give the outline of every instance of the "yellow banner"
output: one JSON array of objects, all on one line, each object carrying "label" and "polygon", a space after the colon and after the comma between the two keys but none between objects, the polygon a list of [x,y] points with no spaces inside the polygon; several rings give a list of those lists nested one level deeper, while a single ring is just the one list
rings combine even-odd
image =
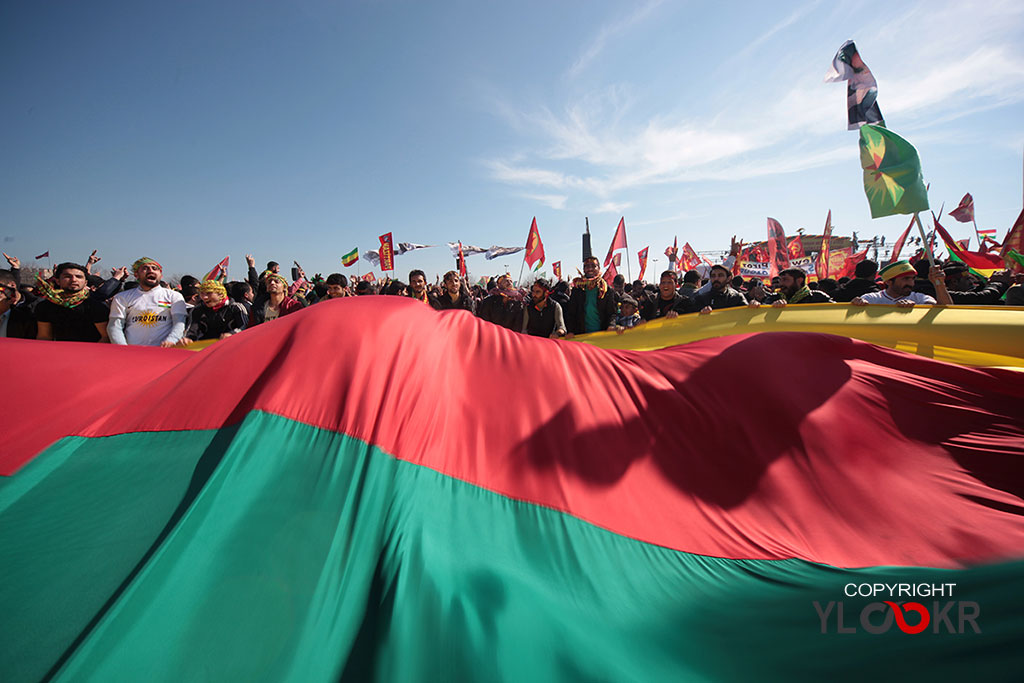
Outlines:
[{"label": "yellow banner", "polygon": [[881,305],[855,306],[844,304],[808,304],[783,307],[735,308],[712,312],[708,315],[690,314],[671,320],[659,319],[620,334],[605,332],[576,336],[577,340],[607,349],[652,350],[708,338],[758,332],[789,331],[824,333],[848,337],[942,361],[981,367],[1024,368],[1024,307],[988,306],[916,307],[907,309]]}]

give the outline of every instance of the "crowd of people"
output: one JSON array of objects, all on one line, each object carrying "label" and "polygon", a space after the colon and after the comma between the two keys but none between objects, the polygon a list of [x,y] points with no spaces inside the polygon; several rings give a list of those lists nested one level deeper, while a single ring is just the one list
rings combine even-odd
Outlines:
[{"label": "crowd of people", "polygon": [[92,271],[100,259],[94,251],[85,264],[64,262],[30,282],[22,282],[19,259],[4,254],[11,268],[0,270],[0,337],[157,346],[187,346],[201,340],[222,339],[326,300],[355,296],[386,295],[411,297],[437,310],[464,309],[491,323],[529,335],[557,338],[608,330],[622,333],[652,320],[735,307],[782,306],[822,303],[886,304],[904,307],[919,305],[1024,305],[1024,277],[1005,271],[980,279],[958,260],[932,265],[927,260],[897,261],[881,268],[872,260],[858,262],[853,278],[810,280],[800,268],[786,268],[768,282],[734,275],[731,258],[705,272],[665,270],[656,285],[637,281],[628,284],[622,274],[606,280],[597,257],[584,258],[581,275],[570,282],[538,279],[519,289],[507,273],[491,279],[486,287],[469,285],[457,271],[449,271],[430,285],[423,270],[411,270],[408,280],[354,281],[339,273],[309,278],[299,268],[290,283],[274,260],[258,273],[253,256],[247,255],[247,279],[227,282],[183,276],[174,288],[164,281],[162,264],[149,257],[140,258],[129,268],[114,268],[107,279]]}]

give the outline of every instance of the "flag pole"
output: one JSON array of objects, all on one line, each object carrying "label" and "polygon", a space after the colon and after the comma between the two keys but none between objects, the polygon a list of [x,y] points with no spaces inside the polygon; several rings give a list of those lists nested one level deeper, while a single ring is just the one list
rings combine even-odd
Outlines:
[{"label": "flag pole", "polygon": [[930,265],[934,266],[935,264],[934,256],[928,239],[926,235],[921,221],[919,217],[919,212],[914,212],[914,218],[916,222],[924,245],[925,251],[929,259]]},{"label": "flag pole", "polygon": [[626,243],[625,254],[625,259],[627,262],[627,275],[629,283],[632,283],[630,263],[630,252],[628,248],[628,239],[625,228],[624,222],[623,220],[624,236],[624,242]]},{"label": "flag pole", "polygon": [[978,228],[972,210],[972,221],[976,234],[976,238],[978,243],[978,247],[979,251],[981,250],[982,242],[980,234],[978,231]]},{"label": "flag pole", "polygon": [[517,279],[516,287],[518,288],[520,285],[522,274],[525,266],[526,260],[525,254],[523,260],[521,264],[521,269],[519,275]]}]

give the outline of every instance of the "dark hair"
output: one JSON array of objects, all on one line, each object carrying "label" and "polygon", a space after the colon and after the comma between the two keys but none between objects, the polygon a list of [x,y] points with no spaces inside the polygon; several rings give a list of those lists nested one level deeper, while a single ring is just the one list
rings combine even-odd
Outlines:
[{"label": "dark hair", "polygon": [[683,277],[683,282],[692,284],[700,281],[700,275],[697,270],[691,269],[686,272]]},{"label": "dark hair", "polygon": [[926,258],[922,258],[921,260],[917,261],[914,265],[918,278],[927,278],[930,268],[930,261]]},{"label": "dark hair", "polygon": [[64,262],[59,264],[55,270],[55,277],[59,278],[65,270],[72,269],[81,270],[84,274],[88,275],[88,271],[86,267],[74,262]]},{"label": "dark hair", "polygon": [[231,299],[237,302],[241,302],[245,299],[245,295],[252,289],[248,282],[240,281],[234,281],[227,284],[226,289]]},{"label": "dark hair", "polygon": [[808,288],[811,290],[818,290],[819,288],[819,283],[816,281],[806,282]]},{"label": "dark hair", "polygon": [[100,276],[95,274],[87,274],[86,280],[89,287],[99,287],[104,283],[104,279]]},{"label": "dark hair", "polygon": [[10,283],[5,286],[14,287],[18,284],[17,283],[11,270],[4,269],[0,269],[0,283]]},{"label": "dark hair", "polygon": [[659,282],[666,277],[671,277],[675,283],[678,281],[678,274],[673,270],[667,270],[662,272],[659,278]]},{"label": "dark hair", "polygon": [[613,279],[613,286],[620,285],[625,285],[625,277],[621,274],[617,274]]},{"label": "dark hair", "polygon": [[271,270],[274,266],[278,266],[280,265],[278,262],[274,261],[268,261],[267,265],[266,270]]},{"label": "dark hair", "polygon": [[598,258],[594,256],[589,256],[585,258],[584,257],[583,262],[584,264],[589,261],[593,261],[599,263],[597,264],[601,264]]},{"label": "dark hair", "polygon": [[819,289],[831,295],[831,294],[835,292],[837,287],[837,283],[835,279],[831,278],[824,278],[818,281]]},{"label": "dark hair", "polygon": [[416,269],[409,272],[409,283],[417,276],[422,276],[426,281],[426,277],[424,271],[419,269]]},{"label": "dark hair", "polygon": [[329,286],[332,285],[339,285],[342,287],[348,287],[348,282],[346,276],[342,274],[338,273],[331,273],[327,278],[325,284]]},{"label": "dark hair", "polygon": [[743,287],[744,281],[742,276],[734,276],[731,282],[731,286],[737,290]]},{"label": "dark hair", "polygon": [[856,264],[854,274],[856,278],[865,279],[874,279],[874,278],[878,271],[878,265],[874,260],[866,259]]},{"label": "dark hair", "polygon": [[547,279],[543,278],[539,278],[534,281],[532,286],[539,286],[546,291],[550,291],[551,287],[550,283]]},{"label": "dark hair", "polygon": [[851,278],[847,277],[843,276],[845,277],[841,277],[837,282],[837,286],[841,286],[849,282],[850,282]]},{"label": "dark hair", "polygon": [[199,280],[193,276],[189,275],[183,275],[180,280],[181,293],[186,302],[198,292],[199,284]]},{"label": "dark hair", "polygon": [[801,268],[792,267],[780,271],[779,276],[787,275],[795,279],[800,278],[806,282],[806,273]]},{"label": "dark hair", "polygon": [[368,292],[372,294],[373,292],[373,286],[369,281],[361,280],[356,283],[355,290],[358,293]]},{"label": "dark hair", "polygon": [[405,283],[397,280],[392,280],[383,290],[381,293],[385,295],[391,295],[400,296],[404,295],[407,287]]},{"label": "dark hair", "polygon": [[450,280],[453,280],[459,277],[459,273],[454,270],[448,270],[444,275],[442,279],[445,283]]}]

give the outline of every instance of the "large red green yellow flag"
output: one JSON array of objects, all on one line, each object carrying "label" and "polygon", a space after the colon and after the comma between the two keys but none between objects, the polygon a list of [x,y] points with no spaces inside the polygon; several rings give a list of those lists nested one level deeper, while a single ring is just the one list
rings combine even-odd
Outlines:
[{"label": "large red green yellow flag", "polygon": [[916,148],[898,135],[879,125],[866,124],[860,127],[860,141],[861,163],[864,173],[864,187],[869,203],[872,219],[896,214],[910,214],[929,209],[927,191],[923,181],[920,162]]},{"label": "large red green yellow flag", "polygon": [[[650,680],[1013,680],[1024,667],[1024,466],[1024,375],[1008,370],[965,367],[829,334],[791,332],[739,334],[735,316],[801,315],[800,311],[740,311],[668,321],[679,328],[725,321],[726,335],[644,353],[522,336],[458,311],[440,313],[391,296],[332,300],[237,335],[202,352],[0,339],[6,381],[32,409],[7,422],[0,454],[0,669],[4,681],[69,680],[191,681]],[[936,316],[878,306],[849,312],[859,319],[920,314],[919,336]],[[636,340],[669,327],[654,327],[613,337]]]}]

